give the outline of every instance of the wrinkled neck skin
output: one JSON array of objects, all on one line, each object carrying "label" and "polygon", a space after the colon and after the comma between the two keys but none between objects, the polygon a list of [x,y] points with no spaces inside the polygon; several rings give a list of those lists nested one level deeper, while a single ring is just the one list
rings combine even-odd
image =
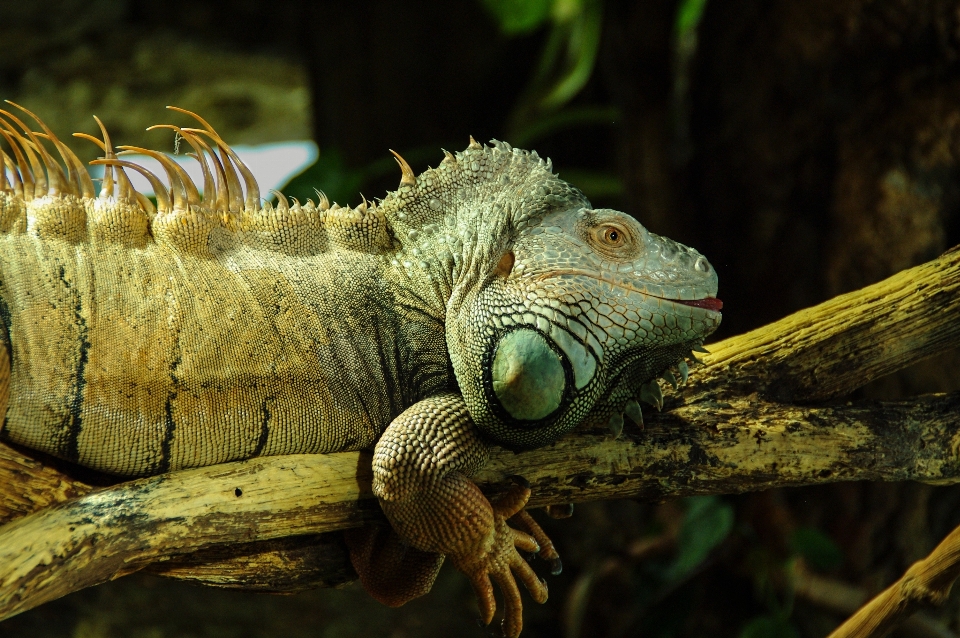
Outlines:
[{"label": "wrinkled neck skin", "polygon": [[640,396],[640,388],[678,362],[720,325],[716,274],[704,257],[691,248],[650,232],[623,212],[593,208],[581,193],[552,174],[548,162],[498,143],[491,148],[474,145],[386,198],[383,208],[399,244],[387,267],[397,298],[444,323],[447,349],[459,389],[479,431],[497,443],[517,450],[545,445],[584,422],[624,413],[626,403]]}]

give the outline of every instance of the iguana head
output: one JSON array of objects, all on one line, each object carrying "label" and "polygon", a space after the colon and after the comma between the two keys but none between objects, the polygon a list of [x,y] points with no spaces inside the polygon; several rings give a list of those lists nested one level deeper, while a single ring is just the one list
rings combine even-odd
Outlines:
[{"label": "iguana head", "polygon": [[431,290],[445,290],[447,346],[460,389],[477,427],[498,443],[517,449],[546,444],[589,418],[620,418],[629,404],[651,392],[647,383],[679,364],[682,377],[687,373],[683,358],[719,325],[721,304],[717,298],[717,275],[707,260],[695,250],[652,233],[622,211],[592,208],[584,195],[552,174],[549,162],[495,141],[491,149],[472,142],[469,148],[416,178],[405,168],[405,184],[384,202],[384,211],[403,244],[395,263],[405,269],[412,285],[429,295]]}]

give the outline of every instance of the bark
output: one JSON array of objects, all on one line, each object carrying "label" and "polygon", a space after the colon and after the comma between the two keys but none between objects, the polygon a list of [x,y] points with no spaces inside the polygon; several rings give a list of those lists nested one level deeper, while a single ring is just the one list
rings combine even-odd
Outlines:
[{"label": "bark", "polygon": [[954,582],[960,575],[960,526],[952,531],[927,557],[911,566],[898,581],[872,599],[832,633],[828,638],[878,638],[886,635],[906,618],[921,608],[939,606],[947,600]]},{"label": "bark", "polygon": [[[700,494],[729,494],[771,488],[848,480],[919,481],[939,484],[960,483],[960,393],[921,396],[910,401],[845,403],[834,400],[861,385],[945,348],[960,346],[960,246],[934,260],[866,288],[836,298],[746,334],[719,342],[680,392],[669,393],[662,413],[646,412],[646,430],[629,430],[618,439],[586,428],[544,448],[517,454],[499,449],[475,480],[490,494],[507,485],[509,475],[522,474],[535,490],[530,506],[615,498],[659,499]],[[371,493],[369,452],[271,457],[179,472],[96,488],[32,457],[30,452],[0,446],[0,520],[9,520],[0,529],[0,620],[63,595],[150,566],[156,571],[211,584],[274,591],[338,584],[351,577],[340,545],[318,534],[383,520]]]}]

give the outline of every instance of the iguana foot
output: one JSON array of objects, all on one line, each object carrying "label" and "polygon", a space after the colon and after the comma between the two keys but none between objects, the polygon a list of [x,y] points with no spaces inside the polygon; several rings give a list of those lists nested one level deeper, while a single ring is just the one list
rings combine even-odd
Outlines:
[{"label": "iguana foot", "polygon": [[[489,455],[488,443],[481,438],[460,395],[446,393],[424,399],[404,411],[389,426],[376,445],[373,460],[373,490],[394,530],[411,545],[423,551],[445,555],[468,577],[478,597],[482,622],[491,623],[497,608],[492,588],[494,581],[503,593],[505,612],[502,628],[505,636],[517,637],[522,627],[522,606],[518,584],[522,583],[538,603],[547,599],[547,588],[520,553],[541,552],[544,548],[536,539],[535,534],[550,542],[537,525],[527,525],[528,517],[521,514],[530,496],[529,484],[520,477],[513,477],[516,484],[492,503],[469,478],[483,466]],[[511,528],[507,522],[513,517],[521,529]]]},{"label": "iguana foot", "polygon": [[428,593],[444,560],[442,555],[417,549],[404,542],[393,529],[383,526],[371,525],[344,531],[352,565],[357,573],[364,588],[373,598],[388,606],[398,607],[413,599]]},{"label": "iguana foot", "polygon": [[513,526],[525,532],[533,537],[540,547],[538,554],[540,558],[548,562],[550,566],[550,574],[556,576],[562,572],[562,563],[558,553],[552,541],[540,526],[526,510],[522,510],[514,515],[509,521]]},{"label": "iguana foot", "polygon": [[494,617],[496,606],[491,579],[496,582],[503,595],[505,612],[502,627],[503,634],[509,638],[517,638],[522,628],[522,604],[517,579],[521,581],[536,602],[541,603],[547,601],[548,591],[546,583],[540,579],[519,552],[540,553],[542,548],[533,535],[510,527],[506,520],[521,514],[530,494],[530,488],[524,485],[515,485],[507,494],[492,504],[493,510],[493,529],[481,545],[473,550],[461,553],[451,553],[450,557],[455,566],[468,577],[477,596],[483,624],[490,624]]}]

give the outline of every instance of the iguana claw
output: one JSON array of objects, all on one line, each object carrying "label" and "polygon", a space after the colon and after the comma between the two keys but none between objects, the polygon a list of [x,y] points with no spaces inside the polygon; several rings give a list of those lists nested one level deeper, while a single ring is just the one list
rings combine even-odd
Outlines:
[{"label": "iguana claw", "polygon": [[522,626],[522,604],[517,579],[521,581],[535,601],[541,603],[546,601],[548,594],[546,583],[539,578],[521,555],[520,551],[542,553],[542,548],[533,535],[507,526],[507,518],[515,517],[518,521],[525,522],[529,515],[522,511],[530,495],[529,488],[516,484],[506,495],[493,504],[494,522],[493,533],[480,553],[474,552],[450,555],[453,564],[469,578],[477,597],[483,622],[488,625],[492,622],[496,609],[492,581],[496,582],[502,593],[505,607],[502,629],[505,636],[512,638],[519,636]]}]

